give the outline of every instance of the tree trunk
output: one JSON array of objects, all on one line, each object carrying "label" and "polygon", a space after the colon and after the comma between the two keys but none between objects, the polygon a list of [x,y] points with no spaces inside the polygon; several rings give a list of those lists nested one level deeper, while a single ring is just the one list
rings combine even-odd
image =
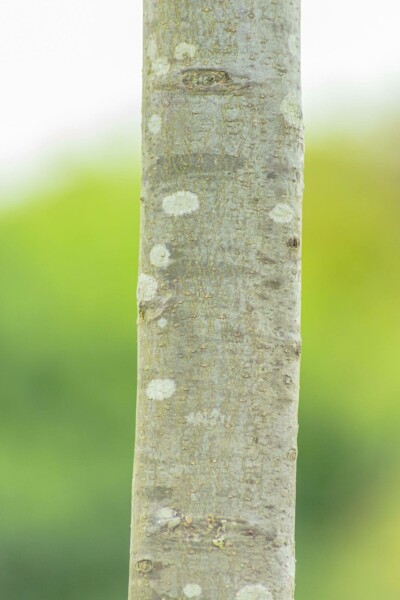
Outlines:
[{"label": "tree trunk", "polygon": [[158,600],[196,598],[207,600],[291,600],[294,593],[294,538],[296,450],[300,341],[300,244],[303,153],[299,57],[300,0],[145,0],[144,31],[143,166],[140,273],[138,288],[139,318],[139,362],[130,585],[129,600]]}]

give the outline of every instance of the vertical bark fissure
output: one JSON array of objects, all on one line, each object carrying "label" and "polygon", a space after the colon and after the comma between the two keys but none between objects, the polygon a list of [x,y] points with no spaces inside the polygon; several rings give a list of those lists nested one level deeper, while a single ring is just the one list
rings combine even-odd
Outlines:
[{"label": "vertical bark fissure", "polygon": [[300,84],[300,0],[195,0],[145,0],[144,29],[143,151],[140,273],[138,287],[138,388],[129,600],[149,600],[199,598],[206,600],[292,600],[294,593],[294,530],[300,343],[300,252],[303,143]]}]

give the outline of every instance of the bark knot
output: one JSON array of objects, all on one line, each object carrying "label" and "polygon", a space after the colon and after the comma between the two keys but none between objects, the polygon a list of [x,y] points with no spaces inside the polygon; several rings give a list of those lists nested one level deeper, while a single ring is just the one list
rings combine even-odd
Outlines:
[{"label": "bark knot", "polygon": [[147,559],[142,559],[144,560],[139,560],[136,564],[136,569],[137,569],[139,573],[147,573],[153,570],[153,565],[152,561]]},{"label": "bark knot", "polygon": [[226,84],[230,81],[231,78],[227,72],[222,70],[206,68],[198,68],[196,69],[185,69],[182,73],[181,81],[184,86],[190,89],[202,89],[206,90],[213,87]]}]

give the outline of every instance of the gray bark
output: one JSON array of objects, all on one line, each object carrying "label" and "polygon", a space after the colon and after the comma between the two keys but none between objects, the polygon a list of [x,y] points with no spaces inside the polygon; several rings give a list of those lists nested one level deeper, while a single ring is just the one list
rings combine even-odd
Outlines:
[{"label": "gray bark", "polygon": [[139,323],[138,389],[129,600],[149,600],[198,598],[206,600],[291,600],[294,593],[294,531],[300,344],[300,243],[303,145],[300,88],[300,0],[146,0],[144,22],[143,166],[140,275],[138,287]]}]

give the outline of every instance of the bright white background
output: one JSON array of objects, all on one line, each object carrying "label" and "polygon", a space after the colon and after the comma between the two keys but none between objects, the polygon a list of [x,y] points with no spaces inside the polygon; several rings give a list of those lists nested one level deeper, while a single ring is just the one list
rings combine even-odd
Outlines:
[{"label": "bright white background", "polygon": [[[67,146],[82,148],[90,140],[119,128],[133,140],[138,138],[140,113],[141,39],[141,0],[0,0],[0,176],[7,177],[13,173],[28,174],[37,161],[55,154]],[[400,0],[303,0],[303,22],[302,39],[304,107],[307,125],[331,123],[346,114],[350,126],[348,115],[364,119],[368,116],[395,106],[399,96],[400,55],[399,44]]]}]

